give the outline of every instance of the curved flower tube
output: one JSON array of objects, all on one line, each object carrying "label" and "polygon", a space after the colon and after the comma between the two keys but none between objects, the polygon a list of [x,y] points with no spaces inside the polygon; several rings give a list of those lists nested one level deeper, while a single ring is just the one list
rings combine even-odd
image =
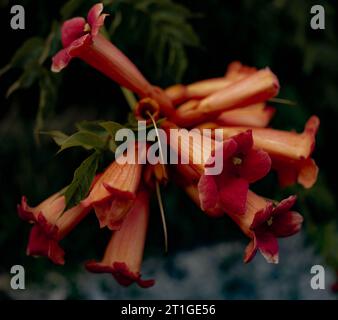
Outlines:
[{"label": "curved flower tube", "polygon": [[248,192],[246,210],[244,215],[229,215],[251,240],[245,251],[244,262],[249,262],[253,259],[258,249],[269,264],[270,263],[278,263],[279,259],[278,246],[277,238],[284,237],[288,237],[297,233],[300,229],[304,218],[298,213],[291,210],[296,200],[296,196],[291,196],[276,205],[269,201],[257,195],[251,191]]},{"label": "curved flower tube", "polygon": [[240,80],[236,81],[224,89],[217,91],[200,101],[196,100],[191,100],[184,104],[177,109],[173,119],[172,120],[179,125],[189,127],[216,117],[220,115],[224,111],[246,106],[252,104],[263,102],[277,95],[279,90],[279,85],[277,77],[268,68],[258,71]]},{"label": "curved flower tube", "polygon": [[140,269],[142,261],[148,223],[149,215],[149,193],[144,190],[138,191],[138,193],[132,208],[128,213],[121,226],[120,230],[114,232],[105,252],[104,256],[101,262],[91,261],[87,262],[86,265],[87,270],[97,273],[111,273],[119,284],[124,286],[128,286],[135,282],[141,287],[146,288],[154,285],[154,280],[145,280],[141,279]]},{"label": "curved flower tube", "polygon": [[64,263],[64,250],[60,247],[59,242],[61,240],[76,227],[79,222],[87,215],[91,208],[85,208],[80,204],[64,212],[66,204],[65,201],[65,197],[61,191],[51,196],[36,207],[32,208],[27,205],[26,197],[22,197],[21,203],[18,207],[18,213],[21,218],[34,224],[30,233],[27,251],[27,255],[38,256],[47,256],[53,263],[63,265]]},{"label": "curved flower tube", "polygon": [[306,188],[311,188],[316,181],[318,173],[318,168],[315,161],[310,158],[315,146],[315,139],[320,123],[318,117],[313,116],[307,121],[303,133],[299,134],[298,133],[266,128],[232,127],[221,127],[216,123],[206,123],[198,127],[201,129],[205,128],[218,129],[222,128],[223,134],[223,138],[229,138],[248,129],[252,130],[255,146],[269,153],[271,157],[273,169],[277,170],[281,186],[288,186],[298,181],[301,184]]},{"label": "curved flower tube", "polygon": [[98,32],[103,25],[107,14],[102,14],[103,6],[100,2],[91,8],[87,17],[87,21],[83,18],[79,17],[73,18],[64,22],[61,29],[62,44],[64,48],[54,56],[51,68],[52,72],[59,72],[68,65],[72,58],[78,57],[116,82],[136,93],[142,98],[147,97],[151,97],[159,103],[164,114],[170,114],[174,111],[170,100],[160,88],[152,86],[144,77],[134,64],[115,46]]},{"label": "curved flower tube", "polygon": [[[135,163],[130,163],[126,162],[122,164],[118,161],[114,161],[97,180],[86,199],[82,200],[81,204],[85,207],[93,207],[100,224],[101,229],[106,226],[111,230],[115,230],[119,229],[125,216],[132,206],[136,196],[136,192],[139,186],[142,172],[142,166],[141,161],[135,161]],[[136,149],[135,155],[137,158],[138,154]],[[141,151],[141,157],[144,156]]]},{"label": "curved flower tube", "polygon": [[265,105],[265,103],[259,103],[253,105],[224,112],[220,114],[216,120],[217,124],[221,126],[244,126],[253,128],[258,127],[265,127],[268,125],[275,113],[275,108]]},{"label": "curved flower tube", "polygon": [[[198,174],[198,185],[199,199],[202,210],[207,212],[215,210],[219,206],[224,212],[235,214],[243,214],[245,210],[245,205],[249,184],[254,182],[265,176],[269,171],[271,167],[271,161],[267,153],[261,150],[257,150],[253,148],[253,142],[251,130],[237,135],[217,145],[216,142],[209,144],[202,137],[201,132],[193,130],[189,131],[185,130],[170,130],[170,146],[181,159],[187,159],[186,171],[183,164],[179,165],[178,169],[183,175],[193,171],[192,182]],[[221,170],[218,174],[211,174],[208,170],[211,164],[216,166],[222,165]]]},{"label": "curved flower tube", "polygon": [[215,92],[224,89],[236,81],[242,79],[251,74],[257,71],[255,68],[248,67],[243,65],[239,62],[235,61],[230,64],[226,73],[224,77],[214,78],[198,81],[194,83],[187,85],[178,84],[168,87],[165,92],[175,106],[191,99],[202,99]]}]

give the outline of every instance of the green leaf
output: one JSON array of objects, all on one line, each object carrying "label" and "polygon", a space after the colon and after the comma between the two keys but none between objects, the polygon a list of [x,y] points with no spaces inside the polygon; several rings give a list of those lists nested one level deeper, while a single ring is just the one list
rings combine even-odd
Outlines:
[{"label": "green leaf", "polygon": [[[195,16],[185,7],[170,0],[126,0],[124,1],[114,1],[115,5],[114,8],[110,8],[111,12],[117,17],[118,21],[110,26],[110,34],[115,40],[120,38],[125,39],[125,35],[133,35],[128,38],[130,45],[144,48],[144,55],[152,65],[155,63],[153,67],[155,76],[159,78],[166,77],[166,80],[173,81],[180,82],[188,64],[186,47],[197,47],[201,45],[198,37],[188,20]],[[129,45],[124,41],[122,45]]]},{"label": "green leaf", "polygon": [[112,138],[114,138],[117,131],[124,128],[125,127],[116,122],[110,121],[103,121],[98,123],[103,128],[109,133]]},{"label": "green leaf", "polygon": [[69,137],[69,136],[62,132],[57,130],[51,130],[53,131],[41,132],[39,133],[43,135],[47,135],[51,137],[57,145],[61,146]]},{"label": "green leaf", "polygon": [[46,69],[42,68],[40,75],[39,83],[40,89],[40,93],[39,102],[34,131],[36,141],[39,142],[39,133],[44,125],[44,121],[53,111],[56,104],[58,95],[57,95],[60,79],[57,75]]},{"label": "green leaf", "polygon": [[38,61],[41,66],[46,60],[48,58],[55,54],[59,46],[61,36],[59,23],[57,21],[53,21],[50,33],[49,34],[44,43],[44,46]]},{"label": "green leaf", "polygon": [[86,159],[82,163],[79,167],[75,170],[72,182],[67,188],[65,192],[66,204],[66,210],[80,203],[80,201],[84,199],[88,193],[92,182],[95,176],[97,169],[99,160],[101,156],[101,153],[96,151]]},{"label": "green leaf", "polygon": [[103,127],[107,132],[111,138],[109,142],[109,149],[113,152],[115,152],[118,145],[115,140],[115,136],[117,131],[124,128],[125,127],[116,122],[110,121],[106,121],[104,122],[100,122],[101,127]]},{"label": "green leaf", "polygon": [[60,149],[57,153],[64,151],[64,150],[72,147],[79,146],[84,148],[88,150],[92,149],[96,149],[100,150],[104,149],[106,143],[104,139],[100,136],[94,133],[87,131],[78,131],[72,135],[67,138],[62,144]]},{"label": "green leaf", "polygon": [[32,65],[26,69],[21,75],[8,89],[6,93],[7,98],[19,89],[24,88],[29,88],[34,82],[38,80],[40,74],[40,70],[39,66],[36,65]]},{"label": "green leaf", "polygon": [[97,135],[102,136],[106,135],[106,133],[105,129],[99,124],[104,121],[102,120],[98,120],[92,121],[85,120],[78,122],[75,124],[76,128],[80,131],[87,131],[93,133]]},{"label": "green leaf", "polygon": [[38,37],[34,37],[25,41],[21,47],[17,50],[9,63],[0,70],[0,77],[11,68],[16,67],[20,68],[24,68],[29,65],[33,62],[38,60],[43,50],[44,44],[44,40]]},{"label": "green leaf", "polygon": [[60,10],[60,14],[62,18],[62,20],[66,20],[72,17],[76,10],[78,10],[84,1],[85,0],[69,0],[64,4]]}]

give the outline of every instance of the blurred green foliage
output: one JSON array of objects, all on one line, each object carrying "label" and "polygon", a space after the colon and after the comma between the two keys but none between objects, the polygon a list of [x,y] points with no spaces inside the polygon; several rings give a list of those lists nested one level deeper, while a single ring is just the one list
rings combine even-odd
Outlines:
[{"label": "blurred green foliage", "polygon": [[[281,84],[280,97],[296,101],[296,106],[276,105],[278,111],[273,123],[273,127],[301,130],[307,118],[315,113],[322,119],[314,156],[321,170],[319,180],[313,189],[305,190],[297,186],[280,191],[273,173],[254,188],[269,197],[280,198],[293,192],[299,194],[298,210],[305,215],[305,229],[310,245],[315,246],[333,268],[338,269],[337,200],[338,182],[335,152],[335,139],[338,135],[338,78],[337,5],[330,1],[286,0],[246,0],[229,2],[220,0],[199,1],[187,0],[105,0],[106,12],[111,13],[105,26],[105,32],[117,46],[131,58],[140,69],[154,84],[165,86],[182,81],[187,83],[224,74],[227,64],[235,59],[257,67],[269,66],[279,77]],[[60,47],[60,22],[75,15],[84,15],[95,1],[74,0],[62,1],[25,0],[20,2],[26,7],[26,31],[14,31],[9,28],[9,5],[7,1],[0,1],[2,29],[6,36],[0,55],[0,84],[1,106],[0,134],[1,184],[0,247],[1,257],[0,272],[8,270],[9,266],[20,263],[30,266],[30,281],[41,279],[44,269],[60,270],[44,259],[35,260],[24,255],[29,227],[17,218],[15,205],[25,193],[32,205],[71,182],[74,171],[89,154],[84,150],[75,149],[56,155],[57,149],[50,139],[37,135],[40,130],[61,130],[70,133],[74,132],[74,124],[82,120],[106,119],[125,123],[129,110],[119,87],[77,59],[59,75],[52,74],[49,70],[52,56]],[[164,194],[169,229],[170,251],[207,243],[243,237],[229,219],[213,220],[206,217],[183,195],[170,185]],[[65,242],[68,262],[62,272],[76,271],[79,264],[86,259],[99,257],[109,234],[105,231],[100,231],[94,218],[90,217],[75,230]],[[161,253],[162,247],[155,244],[162,238],[159,214],[152,216],[147,254]],[[326,30],[315,30],[310,29],[310,7],[315,4],[323,4],[326,14]],[[110,163],[107,157],[100,166]]]}]

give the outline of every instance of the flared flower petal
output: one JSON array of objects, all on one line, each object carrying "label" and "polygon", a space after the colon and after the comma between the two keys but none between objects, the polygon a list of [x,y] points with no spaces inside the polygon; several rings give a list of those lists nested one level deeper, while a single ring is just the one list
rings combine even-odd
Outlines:
[{"label": "flared flower petal", "polygon": [[319,171],[319,169],[314,159],[310,158],[302,160],[291,160],[286,158],[280,157],[276,157],[272,156],[272,168],[277,171],[279,183],[281,187],[286,187],[298,183],[307,189],[312,187],[316,183]]},{"label": "flared flower petal", "polygon": [[61,39],[63,47],[65,48],[69,46],[75,41],[85,35],[85,30],[84,32],[86,22],[84,18],[80,17],[75,17],[64,22],[61,28]]},{"label": "flared flower petal", "polygon": [[274,218],[274,222],[271,227],[273,234],[277,237],[288,237],[293,235],[299,232],[303,221],[303,217],[298,213],[293,211],[289,211],[285,213],[280,215],[275,215]]},{"label": "flared flower petal", "polygon": [[65,199],[61,191],[54,194],[35,207],[31,207],[27,204],[27,200],[25,196],[22,197],[21,202],[17,207],[18,214],[20,218],[26,221],[33,223],[37,222],[39,215],[43,215],[46,219],[54,223],[59,217],[62,213],[65,207]]},{"label": "flared flower petal", "polygon": [[133,204],[140,181],[142,172],[142,165],[137,161],[134,163],[130,163],[126,162],[122,164],[115,160],[97,180],[89,194],[81,203],[85,207],[89,207],[93,206],[101,228],[107,226],[110,230],[115,230],[119,229],[123,219]]},{"label": "flared flower petal", "polygon": [[246,202],[249,185],[248,181],[242,178],[230,177],[223,180],[220,180],[218,192],[219,196],[220,205],[225,212],[230,213],[239,214],[243,214],[245,211]]},{"label": "flared flower petal", "polygon": [[205,123],[199,126],[199,129],[222,129],[223,133],[223,138],[230,138],[249,129],[253,132],[254,146],[267,152],[272,160],[272,168],[277,171],[280,185],[283,187],[291,185],[297,182],[309,189],[316,182],[318,174],[318,168],[315,162],[311,157],[315,144],[315,138],[319,125],[319,118],[313,115],[306,123],[304,131],[300,134],[293,132],[264,128],[232,127],[221,127],[216,123]]},{"label": "flared flower petal", "polygon": [[[202,202],[200,198],[200,193],[198,188],[196,184],[191,184],[189,185],[183,186],[183,188],[186,193],[198,207],[210,216],[213,217],[220,217],[224,215],[224,212],[220,206],[218,206],[219,201],[215,203],[213,202],[208,204],[204,204],[205,208],[202,208],[201,204]],[[217,193],[215,193],[216,195],[217,197]]]},{"label": "flared flower petal", "polygon": [[256,244],[258,249],[261,253],[268,263],[272,263],[277,264],[279,261],[278,244],[276,236],[271,232],[256,232],[255,234],[256,240]]},{"label": "flared flower petal", "polygon": [[220,175],[210,176],[202,175],[198,184],[200,195],[201,206],[203,210],[208,210],[218,205],[226,212],[232,214],[243,214],[245,211],[247,195],[249,184],[258,180],[265,176],[269,171],[271,167],[271,161],[267,153],[263,151],[252,149],[253,143],[251,130],[234,136],[223,145],[225,146],[232,146],[224,149],[228,151],[223,152],[224,162],[223,167],[223,171]]},{"label": "flared flower petal", "polygon": [[60,191],[50,197],[34,208],[28,207],[25,196],[24,198],[23,196],[21,205],[18,205],[18,213],[21,218],[30,222],[34,223],[31,231],[27,248],[27,254],[34,256],[46,256],[52,261],[57,264],[64,264],[64,252],[59,243],[70,231],[74,229],[81,220],[87,215],[91,208],[85,208],[80,205],[78,205],[64,212],[66,204],[64,195]]},{"label": "flared flower petal", "polygon": [[248,194],[245,214],[242,215],[230,214],[229,215],[238,225],[241,229],[251,240],[245,251],[244,262],[248,262],[251,261],[258,249],[269,263],[278,263],[278,246],[277,237],[288,237],[298,232],[301,227],[303,219],[300,214],[291,210],[296,200],[296,196],[291,196],[276,205],[249,190]]},{"label": "flared flower petal", "polygon": [[86,263],[86,267],[89,271],[99,273],[110,273],[113,275],[117,282],[124,286],[128,286],[135,282],[141,287],[149,287],[154,284],[154,280],[145,280],[141,279],[140,271],[143,255],[149,216],[149,195],[147,191],[141,190],[137,195],[134,205],[125,218],[119,231],[115,231],[106,249],[105,254],[101,262],[90,261]]},{"label": "flared flower petal", "polygon": [[58,232],[58,227],[51,228],[51,226],[42,216],[38,223],[33,226],[30,233],[29,238],[27,249],[26,251],[27,255],[34,256],[44,256],[50,259],[54,263],[60,265],[64,265],[64,250],[59,246]]},{"label": "flared flower petal", "polygon": [[64,48],[56,54],[53,58],[51,69],[54,72],[59,72],[66,67],[73,57],[78,57],[113,80],[136,93],[142,98],[148,97],[152,98],[158,102],[161,108],[161,112],[166,115],[169,115],[175,111],[170,100],[164,92],[159,88],[151,85],[132,62],[116,47],[103,36],[99,32],[104,23],[105,18],[108,14],[102,14],[103,4],[99,3],[90,8],[87,18],[87,22],[82,18],[75,18],[65,21],[62,27],[62,41]]},{"label": "flared flower petal", "polygon": [[102,14],[103,8],[103,4],[101,3],[97,3],[92,7],[88,13],[87,17],[87,21],[91,29],[90,30],[92,36],[96,36],[103,25],[105,19],[108,14]]},{"label": "flared flower petal", "polygon": [[52,63],[51,70],[54,72],[59,72],[63,69],[69,64],[73,57],[77,57],[80,52],[86,49],[87,46],[91,44],[91,40],[90,35],[86,34],[75,40],[68,46],[65,48],[60,50],[52,59]]},{"label": "flared flower petal", "polygon": [[247,152],[246,156],[243,160],[243,164],[239,169],[239,175],[244,178],[249,182],[247,183],[252,183],[257,181],[263,177],[267,175],[271,168],[271,160],[269,156],[265,151],[261,150],[252,149]]}]

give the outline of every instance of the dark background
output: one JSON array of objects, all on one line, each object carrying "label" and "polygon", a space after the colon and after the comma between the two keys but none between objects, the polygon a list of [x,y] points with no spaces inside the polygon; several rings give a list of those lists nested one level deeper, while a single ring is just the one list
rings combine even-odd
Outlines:
[{"label": "dark background", "polygon": [[[330,1],[281,0],[267,1],[223,1],[219,0],[199,1],[108,1],[105,11],[110,13],[106,26],[112,41],[129,56],[151,82],[163,87],[179,82],[187,83],[198,80],[223,75],[229,62],[236,60],[260,68],[269,66],[278,77],[281,85],[280,98],[292,100],[297,105],[274,104],[278,111],[271,126],[282,129],[295,129],[300,132],[311,114],[319,115],[321,122],[314,158],[321,169],[317,184],[309,191],[296,186],[280,191],[273,173],[254,189],[267,196],[279,199],[291,193],[299,194],[298,209],[305,217],[305,225],[302,232],[304,250],[309,247],[333,273],[338,268],[337,203],[337,161],[336,154],[338,130],[338,79],[337,6]],[[100,257],[110,232],[99,230],[95,218],[89,216],[64,242],[67,264],[63,267],[55,267],[48,261],[25,256],[29,226],[17,218],[16,205],[24,193],[32,206],[70,182],[74,171],[88,153],[80,149],[71,149],[56,156],[57,147],[48,137],[33,135],[39,118],[39,129],[48,130],[56,129],[71,133],[76,121],[102,119],[126,122],[128,108],[118,85],[76,59],[59,75],[49,74],[50,58],[60,47],[58,28],[60,21],[70,16],[85,15],[94,1],[72,1],[74,7],[69,6],[60,15],[60,9],[66,1],[18,1],[13,4],[22,4],[26,10],[26,30],[14,30],[10,28],[10,9],[12,2],[1,0],[1,35],[0,68],[8,63],[24,41],[33,36],[45,40],[51,32],[52,21],[56,20],[56,28],[45,61],[39,66],[34,59],[30,66],[18,63],[0,77],[0,156],[1,160],[0,227],[0,274],[7,275],[12,264],[23,264],[28,271],[27,284],[44,284],[46,271],[64,275],[71,289],[66,294],[66,298],[84,298],[83,294],[72,281],[87,259]],[[227,218],[214,220],[205,216],[174,186],[170,185],[163,193],[167,214],[170,243],[169,258],[177,252],[239,241],[243,249],[247,241]],[[154,198],[146,256],[163,258],[162,234],[158,210]],[[326,14],[326,30],[311,30],[310,25],[310,7],[315,4],[323,4]],[[21,86],[6,99],[6,91],[25,72],[30,76],[21,81]],[[234,298],[236,290],[247,290],[246,284],[240,283],[228,289],[226,297]],[[175,280],[183,276],[168,261],[165,269]],[[0,296],[9,297],[6,287],[0,280]],[[231,265],[241,261],[241,256],[235,256],[225,262]],[[24,53],[27,58],[34,54],[34,48]],[[41,89],[46,95],[46,101],[41,101]],[[34,76],[34,69],[43,73]],[[300,297],[289,295],[290,299]]]}]

